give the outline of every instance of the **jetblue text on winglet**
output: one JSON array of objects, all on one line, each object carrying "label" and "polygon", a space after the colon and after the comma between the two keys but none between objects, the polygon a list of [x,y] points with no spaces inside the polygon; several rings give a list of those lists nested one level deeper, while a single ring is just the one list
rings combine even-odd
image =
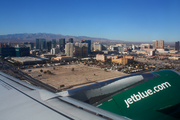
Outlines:
[{"label": "jetblue text on winglet", "polygon": [[124,100],[127,106],[127,108],[129,108],[131,103],[132,104],[135,102],[142,100],[142,99],[154,94],[155,93],[165,89],[169,87],[171,87],[170,83],[166,82],[164,83],[163,83],[154,87],[154,91],[150,89],[147,90],[143,92],[139,92],[136,94],[131,95],[131,97],[126,100]]}]

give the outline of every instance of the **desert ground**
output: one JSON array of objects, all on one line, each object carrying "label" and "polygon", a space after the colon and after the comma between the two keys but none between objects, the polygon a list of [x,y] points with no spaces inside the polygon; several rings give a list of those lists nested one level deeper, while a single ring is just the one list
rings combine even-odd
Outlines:
[{"label": "desert ground", "polygon": [[[82,86],[99,82],[114,78],[122,76],[127,75],[127,74],[121,72],[115,71],[105,71],[104,69],[93,67],[86,66],[84,65],[77,64],[73,65],[65,65],[52,67],[36,68],[22,70],[22,71],[27,73],[34,78],[39,80],[56,88],[57,89],[71,89],[73,88]],[[52,74],[46,73],[43,72],[47,71],[49,70]],[[75,70],[72,70],[73,69]],[[29,71],[30,70],[32,71]]]}]

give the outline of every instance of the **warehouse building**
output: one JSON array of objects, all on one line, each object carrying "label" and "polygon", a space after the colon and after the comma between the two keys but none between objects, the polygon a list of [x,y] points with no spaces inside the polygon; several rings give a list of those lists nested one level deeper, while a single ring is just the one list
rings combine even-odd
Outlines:
[{"label": "warehouse building", "polygon": [[22,64],[23,65],[31,65],[42,64],[47,63],[45,62],[49,59],[48,58],[44,58],[30,57],[11,57],[11,60],[15,61],[13,62],[18,62]]}]

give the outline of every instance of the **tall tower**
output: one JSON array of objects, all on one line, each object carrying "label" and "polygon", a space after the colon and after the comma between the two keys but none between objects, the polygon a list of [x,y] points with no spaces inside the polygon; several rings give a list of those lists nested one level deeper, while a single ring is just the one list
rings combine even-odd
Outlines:
[{"label": "tall tower", "polygon": [[52,48],[56,48],[56,39],[52,39]]},{"label": "tall tower", "polygon": [[46,49],[46,39],[36,39],[36,49],[40,49],[41,50]]},{"label": "tall tower", "polygon": [[75,43],[75,56],[80,57],[86,57],[88,54],[88,43]]},{"label": "tall tower", "polygon": [[53,42],[49,41],[48,40],[47,45],[48,52],[50,52],[50,51],[52,47],[52,43]]},{"label": "tall tower", "polygon": [[175,42],[175,50],[179,51],[179,41],[177,42]]},{"label": "tall tower", "polygon": [[158,41],[157,40],[153,40],[153,49],[157,49],[158,45]]},{"label": "tall tower", "polygon": [[94,43],[94,51],[102,51],[102,44],[96,43]]},{"label": "tall tower", "polygon": [[37,39],[36,40],[36,49],[37,49],[41,48],[39,46],[39,41],[41,40]]},{"label": "tall tower", "polygon": [[160,49],[164,49],[164,41],[162,40],[158,40],[158,48]]},{"label": "tall tower", "polygon": [[73,51],[74,47],[73,49],[73,43],[66,43],[65,48],[65,54],[68,56],[73,57]]},{"label": "tall tower", "polygon": [[162,40],[154,40],[153,43],[153,49],[164,49],[164,41]]},{"label": "tall tower", "polygon": [[65,45],[65,38],[61,38],[60,40],[59,38],[59,45],[60,51],[64,51]]},{"label": "tall tower", "polygon": [[69,41],[69,43],[73,43],[73,38],[70,38]]},{"label": "tall tower", "polygon": [[91,40],[82,40],[82,43],[88,43],[88,54],[91,54]]}]

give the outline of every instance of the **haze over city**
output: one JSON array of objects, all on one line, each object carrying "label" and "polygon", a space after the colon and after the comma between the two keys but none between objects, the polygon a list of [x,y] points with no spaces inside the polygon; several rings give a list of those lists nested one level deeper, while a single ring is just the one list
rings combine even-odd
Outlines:
[{"label": "haze over city", "polygon": [[0,8],[0,14],[1,18],[0,23],[1,28],[0,31],[0,35],[14,34],[23,33],[47,33],[67,35],[76,36],[84,36],[102,38],[106,38],[112,40],[119,40],[137,42],[152,42],[152,40],[163,40],[166,42],[178,41],[180,37],[179,23],[180,19],[179,12],[180,14],[180,0],[112,0],[57,0],[32,0],[28,1],[20,0],[0,0],[1,7]]}]

